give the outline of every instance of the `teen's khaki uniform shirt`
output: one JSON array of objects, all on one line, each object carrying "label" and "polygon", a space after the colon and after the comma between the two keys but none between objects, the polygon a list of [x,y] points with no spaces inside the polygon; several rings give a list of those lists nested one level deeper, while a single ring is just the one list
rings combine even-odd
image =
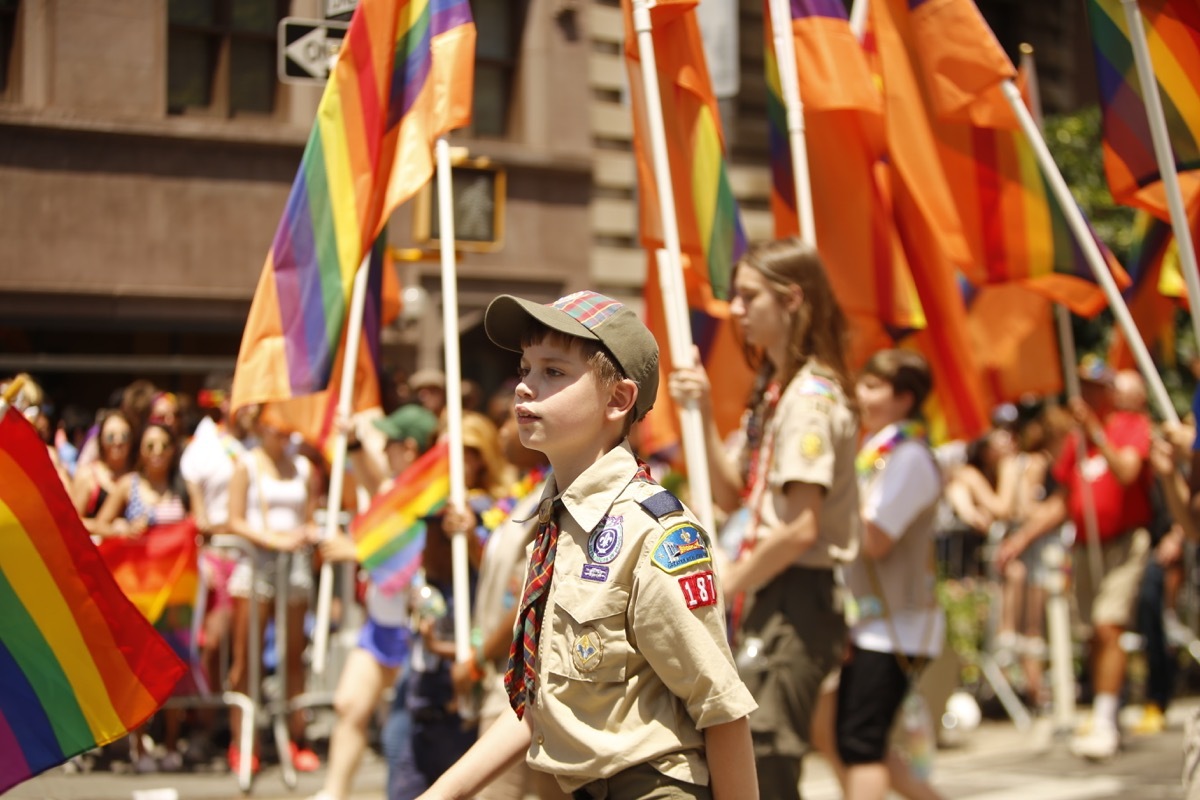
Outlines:
[{"label": "teen's khaki uniform shirt", "polygon": [[858,423],[834,374],[810,359],[785,388],[770,423],[774,438],[768,474],[769,499],[763,501],[760,536],[766,536],[782,517],[786,508],[785,487],[790,481],[824,486],[825,494],[818,523],[818,539],[796,561],[797,566],[825,569],[854,560],[859,536],[859,497],[855,467],[858,439]]},{"label": "teen's khaki uniform shirt", "polygon": [[[626,442],[603,456],[562,494],[556,516],[560,529],[553,575],[538,646],[537,680],[527,709],[534,733],[527,760],[533,768],[556,775],[567,792],[646,762],[668,776],[703,786],[709,782],[702,729],[746,717],[757,705],[739,678],[726,639],[724,607],[717,592],[708,538],[676,498],[656,484],[635,478],[638,466]],[[555,487],[550,485],[544,495],[552,498]]]}]

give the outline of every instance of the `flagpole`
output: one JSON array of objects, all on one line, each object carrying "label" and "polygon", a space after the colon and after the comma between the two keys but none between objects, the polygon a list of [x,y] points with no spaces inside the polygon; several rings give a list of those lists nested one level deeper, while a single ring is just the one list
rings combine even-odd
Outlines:
[{"label": "flagpole", "polygon": [[[336,413],[337,419],[349,419],[353,413],[352,398],[357,370],[363,320],[370,268],[371,249],[367,248],[354,279],[348,314],[345,344]],[[326,560],[321,567],[318,588],[316,617],[314,625],[311,664],[313,674],[319,676],[323,674],[326,664],[333,589],[333,564]],[[327,511],[322,539],[330,539],[337,535],[344,484],[347,441],[347,433],[339,426],[334,426],[330,480],[327,497]]]},{"label": "flagpole", "polygon": [[1183,198],[1154,68],[1148,49],[1142,16],[1136,0],[1121,0],[1128,27],[1131,44],[1161,180],[1165,192],[1173,230],[1178,246],[1182,272],[1188,291],[1191,323],[1196,342],[1200,346],[1200,277],[1191,228]]},{"label": "flagpole", "polygon": [[[659,275],[672,362],[679,367],[693,364],[694,356],[682,271],[682,253],[670,169],[649,6],[650,0],[632,0],[633,23],[637,38],[655,178],[666,258],[659,257]],[[715,535],[715,523],[703,420],[697,399],[688,399],[679,410],[689,486],[690,506],[709,535]]]},{"label": "flagpole", "polygon": [[[466,506],[465,473],[463,450],[463,426],[459,329],[452,174],[449,142],[445,136],[439,136],[435,143],[438,197],[443,317],[444,363],[446,379],[446,413],[449,442],[449,505],[462,511]],[[449,531],[451,538],[455,653],[458,662],[470,659],[470,599],[467,531]]]},{"label": "flagpole", "polygon": [[1179,418],[1129,311],[1077,204],[1058,168],[1030,112],[1023,102],[1020,92],[1012,80],[1003,81],[1002,90],[1035,152],[1040,167],[1059,203],[1084,256],[1104,292],[1116,320],[1127,340],[1156,405],[1165,420],[1177,423]]},{"label": "flagpole", "polygon": [[861,42],[863,38],[867,21],[869,10],[869,0],[853,0],[849,15],[849,26],[853,35]]},{"label": "flagpole", "polygon": [[795,199],[801,240],[815,248],[817,243],[804,118],[804,108],[799,84],[791,10],[789,0],[769,0],[776,59],[786,111],[787,127],[791,154]]}]

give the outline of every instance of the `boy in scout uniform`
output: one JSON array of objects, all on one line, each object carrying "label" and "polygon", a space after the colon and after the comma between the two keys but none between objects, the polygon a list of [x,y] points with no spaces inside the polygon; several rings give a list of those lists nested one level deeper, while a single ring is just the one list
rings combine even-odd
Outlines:
[{"label": "boy in scout uniform", "polygon": [[467,798],[507,766],[524,757],[532,768],[555,775],[561,787],[578,798],[757,798],[758,793],[747,717],[757,706],[740,680],[726,641],[724,604],[717,589],[708,537],[678,500],[656,484],[631,452],[627,432],[652,407],[658,384],[658,348],[652,336],[632,310],[601,294],[580,292],[544,306],[506,295],[493,300],[485,315],[485,330],[497,345],[522,354],[515,409],[522,444],[545,453],[554,471],[539,505],[538,522],[505,681],[514,714],[503,717],[423,797]]}]

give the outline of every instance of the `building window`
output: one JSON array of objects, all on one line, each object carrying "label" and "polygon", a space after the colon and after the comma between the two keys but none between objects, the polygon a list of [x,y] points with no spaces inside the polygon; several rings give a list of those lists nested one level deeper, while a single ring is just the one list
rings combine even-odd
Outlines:
[{"label": "building window", "polygon": [[279,84],[276,74],[276,34],[278,22],[287,14],[289,0],[168,0],[168,114],[182,114],[190,110],[202,110],[232,117],[241,113],[270,114],[274,111]]},{"label": "building window", "polygon": [[502,137],[507,134],[513,82],[526,3],[522,0],[470,0],[476,26],[477,36],[474,84],[472,133],[476,136],[489,137]]},{"label": "building window", "polygon": [[20,0],[0,0],[0,93],[5,92],[9,87],[9,83],[12,72],[12,67],[17,15]]}]

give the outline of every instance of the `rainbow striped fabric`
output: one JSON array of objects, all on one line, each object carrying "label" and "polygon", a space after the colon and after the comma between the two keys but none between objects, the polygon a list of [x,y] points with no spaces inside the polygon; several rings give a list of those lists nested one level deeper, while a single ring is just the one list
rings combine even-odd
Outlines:
[{"label": "rainbow striped fabric", "polygon": [[[1087,3],[1103,113],[1105,171],[1113,198],[1119,203],[1139,207],[1164,219],[1169,218],[1130,40],[1121,0],[1091,0]],[[1150,56],[1154,67],[1167,126],[1186,205],[1191,206],[1200,194],[1200,132],[1200,6],[1193,0],[1139,0]]]},{"label": "rainbow striped fabric", "polygon": [[[696,0],[660,0],[651,11],[654,50],[684,267],[684,277],[692,338],[707,366],[720,359],[723,380],[714,385],[713,400],[718,427],[724,432],[737,427],[753,378],[736,347],[728,315],[729,287],[734,267],[748,245],[729,179],[718,107],[707,66],[695,10]],[[625,21],[625,61],[628,73],[634,129],[633,149],[637,166],[640,236],[649,256],[644,294],[647,324],[660,345],[661,370],[665,376],[673,367],[667,342],[667,326],[654,252],[664,246],[658,192],[651,149],[648,110],[643,90],[642,61],[633,25],[631,0],[621,0]],[[679,442],[679,420],[663,379],[653,408],[640,425],[641,446],[648,452],[670,453]]]},{"label": "rainbow striped fabric", "polygon": [[[1067,225],[1066,216],[1037,165],[1033,149],[1010,109],[997,126],[935,121],[934,130],[938,140],[940,157],[974,261],[983,266],[983,284],[1016,283],[1069,307],[1076,314],[1092,317],[1108,304]],[[1092,232],[1119,287],[1128,286],[1130,282],[1121,265]],[[1024,85],[1034,78],[1024,67],[1017,83]]]},{"label": "rainbow striped fabric", "polygon": [[[737,203],[728,178],[718,107],[704,55],[699,27],[694,11],[696,0],[660,0],[651,11],[655,54],[680,239],[685,261],[685,279],[690,307],[705,309],[717,317],[724,316],[733,267],[747,247]],[[642,84],[642,64],[632,23],[632,0],[621,0],[625,19],[625,55],[634,118],[634,151],[637,164],[642,244],[651,251],[664,246],[657,188],[653,168],[647,107]]]},{"label": "rainbow striped fabric", "polygon": [[324,390],[328,385],[343,331],[353,279],[367,249],[379,237],[392,211],[427,183],[433,171],[432,143],[437,136],[470,122],[475,33],[468,0],[363,0],[357,6],[335,68],[326,87],[310,137],[260,279],[242,341],[234,385],[234,405],[285,399]]},{"label": "rainbow striped fabric", "polygon": [[121,589],[151,624],[157,624],[168,606],[192,606],[195,601],[199,580],[198,563],[197,530],[195,522],[189,518],[179,523],[151,526],[140,536],[128,539],[116,538],[105,539],[98,546],[99,552]]},{"label": "rainbow striped fabric", "polygon": [[379,591],[385,594],[393,594],[407,588],[421,566],[426,534],[425,518],[440,511],[449,498],[449,451],[446,443],[438,443],[398,476],[389,491],[376,497],[368,509],[353,520],[349,530],[356,543],[358,559]]},{"label": "rainbow striped fabric", "polygon": [[118,588],[80,521],[39,437],[29,423],[11,408],[0,419],[0,792],[91,748],[110,742],[141,725],[163,702],[186,670],[183,664]]}]

